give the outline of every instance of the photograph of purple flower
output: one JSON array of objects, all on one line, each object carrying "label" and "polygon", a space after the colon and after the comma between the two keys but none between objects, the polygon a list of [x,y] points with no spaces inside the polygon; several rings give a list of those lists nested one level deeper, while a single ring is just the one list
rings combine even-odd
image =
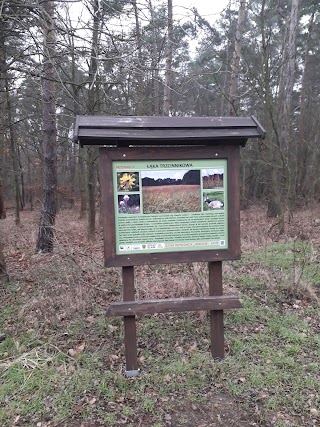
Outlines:
[{"label": "photograph of purple flower", "polygon": [[140,212],[140,195],[138,194],[130,194],[130,196],[126,194],[127,195],[118,195],[118,210],[119,214],[139,214]]}]

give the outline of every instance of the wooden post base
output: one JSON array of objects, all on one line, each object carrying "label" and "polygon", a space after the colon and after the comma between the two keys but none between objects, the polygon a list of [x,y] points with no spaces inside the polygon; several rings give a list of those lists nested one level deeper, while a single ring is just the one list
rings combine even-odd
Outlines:
[{"label": "wooden post base", "polygon": [[223,295],[222,286],[222,261],[218,262],[209,262],[209,296],[199,297],[154,299],[139,301],[134,301],[134,267],[122,267],[123,293],[123,301],[110,304],[106,312],[107,317],[123,316],[124,320],[125,347],[126,363],[126,376],[131,377],[138,375],[139,371],[137,364],[137,346],[136,323],[136,315],[173,312],[181,312],[206,310],[210,311],[211,354],[214,359],[220,360],[224,359],[224,309],[233,309],[242,307],[240,299],[233,295]]}]

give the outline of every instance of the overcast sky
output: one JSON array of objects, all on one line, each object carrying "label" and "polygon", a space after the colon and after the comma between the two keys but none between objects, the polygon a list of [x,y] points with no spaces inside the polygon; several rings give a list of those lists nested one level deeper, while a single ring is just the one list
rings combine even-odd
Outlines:
[{"label": "overcast sky", "polygon": [[174,19],[179,19],[180,15],[182,17],[188,14],[188,9],[196,7],[201,16],[211,23],[218,19],[220,14],[228,5],[230,0],[173,0],[173,9]]}]

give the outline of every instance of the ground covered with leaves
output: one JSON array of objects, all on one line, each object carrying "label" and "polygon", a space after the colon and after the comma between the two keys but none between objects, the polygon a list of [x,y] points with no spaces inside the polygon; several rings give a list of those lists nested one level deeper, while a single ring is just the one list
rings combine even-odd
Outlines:
[{"label": "ground covered with leaves", "polygon": [[[211,359],[208,315],[204,312],[144,316],[137,319],[140,375],[132,379],[124,377],[125,365],[122,320],[105,318],[105,311],[110,302],[121,300],[121,270],[103,268],[102,232],[98,230],[95,244],[86,241],[86,222],[78,219],[77,211],[63,211],[57,216],[55,249],[52,255],[34,254],[39,212],[23,212],[21,227],[15,226],[12,215],[0,223],[10,281],[6,287],[1,288],[0,343],[1,386],[0,391],[0,425],[5,426],[115,426],[119,425],[148,427],[177,426],[199,427],[214,426],[320,426],[320,205],[295,213],[284,234],[279,236],[271,220],[266,219],[264,208],[252,208],[242,213],[242,243],[243,255],[241,261],[224,263],[224,292],[239,294],[244,308],[227,312],[225,317],[226,357],[220,362]],[[207,295],[208,279],[206,263],[136,268],[136,299]]]}]

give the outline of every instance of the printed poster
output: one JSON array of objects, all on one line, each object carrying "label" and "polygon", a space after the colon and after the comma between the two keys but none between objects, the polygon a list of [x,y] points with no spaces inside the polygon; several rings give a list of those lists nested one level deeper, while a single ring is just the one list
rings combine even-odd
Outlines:
[{"label": "printed poster", "polygon": [[125,254],[224,249],[228,248],[228,232],[227,221],[228,215],[227,192],[227,160],[215,159],[201,160],[112,161],[113,174],[116,238],[116,254]]}]

